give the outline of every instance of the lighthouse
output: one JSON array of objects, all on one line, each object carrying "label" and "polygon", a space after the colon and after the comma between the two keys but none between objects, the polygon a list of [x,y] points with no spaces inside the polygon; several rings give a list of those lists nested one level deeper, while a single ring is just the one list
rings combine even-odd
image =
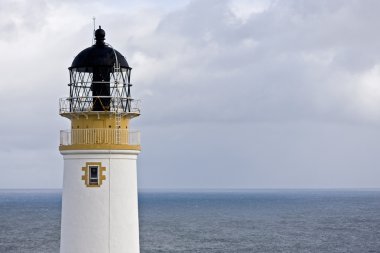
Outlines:
[{"label": "lighthouse", "polygon": [[80,52],[74,59],[69,69],[70,79],[68,86],[69,97],[60,99],[59,114],[71,121],[71,129],[60,131],[60,144],[59,148],[64,160],[64,168],[62,202],[61,236],[60,253],[139,253],[138,199],[137,188],[137,158],[140,151],[140,131],[130,130],[130,120],[140,115],[139,102],[131,97],[131,69],[125,57],[115,49],[105,42],[105,32],[100,26],[95,32],[95,41],[93,45]]}]

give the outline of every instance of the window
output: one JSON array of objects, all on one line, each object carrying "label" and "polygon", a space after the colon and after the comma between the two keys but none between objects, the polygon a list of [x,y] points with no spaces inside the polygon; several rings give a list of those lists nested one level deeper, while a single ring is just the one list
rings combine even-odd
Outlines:
[{"label": "window", "polygon": [[99,166],[89,166],[89,185],[99,185]]},{"label": "window", "polygon": [[102,166],[101,162],[86,162],[85,166],[81,168],[83,172],[82,179],[87,187],[100,187],[102,184],[105,179],[106,181],[106,175],[104,174],[106,171],[106,167]]}]

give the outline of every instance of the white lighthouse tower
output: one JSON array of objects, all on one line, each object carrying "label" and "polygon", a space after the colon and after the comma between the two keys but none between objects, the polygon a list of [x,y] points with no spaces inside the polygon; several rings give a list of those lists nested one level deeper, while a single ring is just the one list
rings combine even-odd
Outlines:
[{"label": "white lighthouse tower", "polygon": [[131,119],[140,115],[137,101],[131,98],[131,85],[130,81],[131,69],[123,55],[105,43],[105,32],[100,26],[95,32],[95,44],[79,53],[75,58],[69,70],[70,74],[69,97],[60,99],[60,115],[71,120],[71,129],[61,131],[61,137],[59,149],[64,159],[64,171],[62,205],[61,238],[60,253],[139,253],[138,199],[137,190],[136,162],[140,149],[139,132],[129,129]]}]

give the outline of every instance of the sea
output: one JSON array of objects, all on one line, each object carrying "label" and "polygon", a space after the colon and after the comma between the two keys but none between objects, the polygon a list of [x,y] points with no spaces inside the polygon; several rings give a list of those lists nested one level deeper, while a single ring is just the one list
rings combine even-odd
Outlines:
[{"label": "sea", "polygon": [[[343,252],[363,253],[368,252],[380,252],[380,190],[282,190],[226,190],[204,191],[144,191],[139,193],[140,244],[142,253],[159,252],[219,253],[226,252]],[[61,199],[61,191],[55,190],[0,190],[0,253],[50,253],[59,252]]]}]

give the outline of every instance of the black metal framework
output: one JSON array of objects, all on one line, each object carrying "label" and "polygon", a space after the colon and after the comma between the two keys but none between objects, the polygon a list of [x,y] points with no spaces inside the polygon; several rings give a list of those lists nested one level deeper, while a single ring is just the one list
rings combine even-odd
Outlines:
[{"label": "black metal framework", "polygon": [[127,67],[122,67],[116,62],[113,67],[103,66],[105,67],[90,67],[70,68],[70,83],[68,84],[70,88],[70,97],[67,99],[69,103],[69,112],[96,111],[131,112],[131,103],[133,99],[131,97],[131,88],[132,84],[130,82],[131,72],[131,68]]}]

